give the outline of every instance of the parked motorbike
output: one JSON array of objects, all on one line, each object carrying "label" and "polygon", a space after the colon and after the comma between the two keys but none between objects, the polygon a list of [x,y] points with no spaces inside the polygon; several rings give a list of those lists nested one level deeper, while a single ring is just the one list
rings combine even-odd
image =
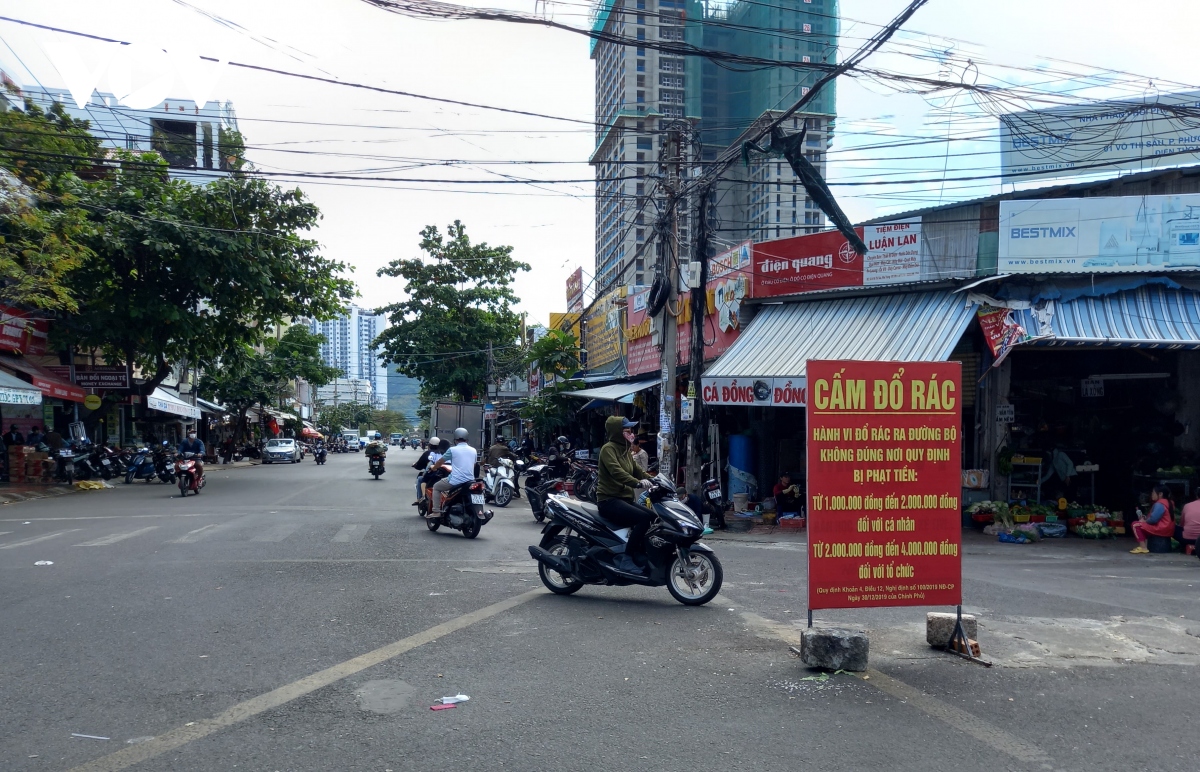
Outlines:
[{"label": "parked motorbike", "polygon": [[135,480],[143,480],[148,483],[156,478],[157,474],[155,466],[155,460],[149,449],[145,447],[139,447],[129,462],[125,475],[124,483],[130,484]]},{"label": "parked motorbike", "polygon": [[562,596],[575,593],[586,584],[666,586],[676,600],[686,605],[704,605],[719,593],[723,579],[723,569],[714,552],[699,540],[705,528],[695,514],[679,500],[675,487],[665,475],[658,475],[650,490],[639,497],[639,504],[653,510],[655,517],[645,537],[646,573],[627,573],[614,566],[615,558],[627,551],[629,531],[602,518],[596,505],[553,493],[547,498],[546,507],[550,517],[539,545],[529,547],[530,554],[539,563],[539,577],[549,590]]},{"label": "parked motorbike", "polygon": [[74,481],[74,451],[69,445],[55,451],[55,456],[56,466],[55,475],[56,479],[69,485]]},{"label": "parked motorbike", "polygon": [[175,484],[174,452],[169,449],[168,443],[164,441],[161,447],[156,450],[154,459],[155,467],[155,471],[159,479],[164,483],[171,484]]},{"label": "parked motorbike", "polygon": [[484,478],[485,495],[487,499],[494,502],[497,506],[506,507],[514,498],[519,496],[515,480],[514,462],[506,458],[500,458],[496,466],[487,468]]},{"label": "parked motorbike", "polygon": [[112,479],[116,473],[114,467],[112,458],[108,454],[107,447],[93,445],[88,455],[88,462],[102,479],[107,480]]},{"label": "parked motorbike", "polygon": [[456,486],[447,493],[440,516],[435,518],[429,516],[433,509],[433,496],[438,495],[433,489],[433,485],[427,485],[425,498],[418,503],[418,513],[423,517],[429,530],[435,532],[443,525],[461,531],[466,538],[473,539],[478,536],[482,526],[491,520],[494,514],[493,510],[485,510],[485,483],[481,478]]},{"label": "parked motorbike", "polygon": [[201,459],[199,454],[193,453],[184,453],[177,456],[174,460],[174,473],[180,492],[181,498],[186,498],[189,491],[194,492],[197,496],[206,483],[206,476],[200,473],[197,464]]},{"label": "parked motorbike", "polygon": [[546,496],[552,493],[562,493],[566,491],[566,484],[571,469],[569,459],[566,453],[552,452],[543,457],[533,457],[538,462],[528,468],[525,484],[527,497],[536,522],[543,522],[546,515],[545,508]]},{"label": "parked motorbike", "polygon": [[77,480],[88,480],[102,476],[101,475],[99,462],[94,461],[94,451],[82,446],[74,446],[73,451],[73,478]]}]

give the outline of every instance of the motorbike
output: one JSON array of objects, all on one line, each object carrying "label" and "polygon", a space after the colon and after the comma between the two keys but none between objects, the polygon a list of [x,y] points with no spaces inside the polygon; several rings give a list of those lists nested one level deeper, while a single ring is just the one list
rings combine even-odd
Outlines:
[{"label": "motorbike", "polygon": [[514,470],[514,462],[507,458],[500,458],[497,465],[493,467],[488,467],[484,477],[485,497],[500,507],[506,507],[514,498],[519,496],[519,491],[516,486],[516,474]]},{"label": "motorbike", "polygon": [[55,451],[56,468],[55,473],[55,478],[68,484],[72,483],[74,479],[74,450],[68,445]]},{"label": "motorbike", "polygon": [[206,476],[200,473],[196,466],[200,459],[200,454],[186,452],[175,457],[174,462],[174,473],[180,492],[181,498],[186,498],[189,491],[193,491],[197,496],[206,483]]},{"label": "motorbike", "polygon": [[154,456],[155,472],[158,477],[163,483],[172,484],[176,482],[174,463],[174,453],[169,449],[168,444],[164,441],[163,446],[157,449]]},{"label": "motorbike", "polygon": [[86,447],[74,447],[72,460],[73,468],[73,478],[77,480],[89,480],[101,476],[100,467],[99,463],[94,460],[94,451],[90,450]]},{"label": "motorbike", "polygon": [[313,454],[315,463],[318,465],[324,465],[327,457],[327,450],[325,446],[319,445],[314,450]]},{"label": "motorbike", "polygon": [[420,443],[415,439],[411,439],[413,440],[410,440],[410,445],[411,449],[415,450],[419,447]]},{"label": "motorbike", "polygon": [[137,480],[143,480],[148,483],[157,477],[155,461],[149,449],[145,447],[139,447],[127,466],[124,481],[127,485]]},{"label": "motorbike", "polygon": [[466,538],[473,539],[477,537],[483,525],[490,521],[494,515],[493,510],[485,510],[485,482],[478,478],[470,482],[455,486],[447,493],[440,516],[436,518],[428,517],[433,509],[433,497],[435,493],[432,485],[427,485],[425,496],[418,504],[418,513],[423,517],[429,530],[435,532],[443,525],[461,531]]},{"label": "motorbike", "polygon": [[378,480],[380,475],[385,472],[384,459],[384,455],[380,454],[368,456],[369,467],[368,469],[369,473],[373,475],[375,480]]},{"label": "motorbike", "polygon": [[699,541],[705,530],[699,518],[679,499],[675,487],[666,476],[658,475],[649,490],[638,497],[638,504],[653,510],[654,518],[645,536],[646,573],[627,573],[614,566],[615,558],[626,552],[630,530],[605,521],[595,504],[556,494],[549,495],[546,505],[550,518],[543,530],[539,545],[529,547],[529,553],[538,563],[539,576],[546,588],[558,595],[571,595],[587,584],[627,586],[633,584],[655,587],[665,585],[676,600],[686,605],[698,606],[709,602],[719,593],[723,580],[723,567],[711,548]]},{"label": "motorbike", "polygon": [[567,490],[565,483],[570,472],[569,459],[565,453],[551,452],[544,458],[535,457],[534,460],[540,462],[528,467],[525,484],[527,497],[536,522],[543,522],[546,516],[545,506],[546,498],[550,493],[561,493]]},{"label": "motorbike", "polygon": [[107,448],[103,446],[92,446],[88,456],[88,461],[102,479],[107,480],[111,479],[116,473],[112,459],[109,455]]}]

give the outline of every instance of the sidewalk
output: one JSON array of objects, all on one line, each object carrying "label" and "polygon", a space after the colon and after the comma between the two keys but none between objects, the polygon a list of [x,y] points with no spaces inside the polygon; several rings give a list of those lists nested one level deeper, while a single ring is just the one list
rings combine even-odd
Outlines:
[{"label": "sidewalk", "polygon": [[[78,492],[75,488],[60,483],[48,485],[38,485],[12,484],[0,486],[0,506],[12,504],[30,500],[56,497]],[[205,466],[206,474],[210,472],[256,467],[261,464],[257,461],[244,460],[227,465],[213,464]],[[122,481],[119,478],[115,477],[107,482],[112,486]]]}]

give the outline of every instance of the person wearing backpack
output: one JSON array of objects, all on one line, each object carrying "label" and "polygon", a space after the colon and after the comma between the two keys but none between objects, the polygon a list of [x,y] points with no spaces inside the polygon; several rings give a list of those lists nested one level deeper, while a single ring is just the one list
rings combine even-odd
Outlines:
[{"label": "person wearing backpack", "polygon": [[1149,554],[1147,541],[1150,536],[1170,538],[1174,536],[1174,520],[1168,490],[1165,485],[1157,484],[1151,490],[1150,497],[1152,505],[1149,514],[1144,516],[1139,515],[1139,520],[1132,524],[1133,533],[1139,545],[1132,550],[1131,554]]}]

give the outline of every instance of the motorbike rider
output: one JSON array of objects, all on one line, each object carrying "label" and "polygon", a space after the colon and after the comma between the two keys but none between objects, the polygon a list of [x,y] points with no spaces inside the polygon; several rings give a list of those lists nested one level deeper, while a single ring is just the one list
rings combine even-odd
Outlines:
[{"label": "motorbike rider", "polygon": [[493,467],[498,466],[500,458],[507,458],[511,459],[515,458],[514,454],[507,444],[500,438],[497,438],[488,450],[487,461],[488,465]]},{"label": "motorbike rider", "polygon": [[424,485],[433,483],[433,479],[426,481],[426,476],[431,474],[433,465],[441,459],[441,440],[435,436],[426,441],[430,449],[425,451],[413,466],[418,470],[416,485],[417,500],[413,503],[418,506],[425,493]]},{"label": "motorbike rider", "polygon": [[205,446],[203,441],[199,440],[195,430],[190,430],[187,435],[187,438],[180,443],[177,449],[178,454],[191,453],[196,454],[195,461],[195,467],[197,479],[202,478],[204,473],[203,464],[203,460],[205,452]]},{"label": "motorbike rider", "polygon": [[467,443],[469,432],[464,428],[460,427],[454,430],[454,444],[438,462],[434,467],[434,471],[448,465],[451,470],[450,475],[434,484],[433,510],[429,516],[433,518],[440,517],[443,497],[455,486],[471,482],[475,479],[475,470],[478,460],[478,451]]},{"label": "motorbike rider", "polygon": [[649,474],[637,466],[629,450],[634,438],[633,429],[638,424],[620,416],[610,416],[605,422],[605,430],[608,441],[602,447],[599,455],[596,497],[599,513],[605,519],[621,527],[631,528],[625,552],[616,557],[614,564],[617,569],[628,573],[641,574],[645,573],[645,535],[652,521],[651,511],[634,503],[635,489],[652,487]]}]

